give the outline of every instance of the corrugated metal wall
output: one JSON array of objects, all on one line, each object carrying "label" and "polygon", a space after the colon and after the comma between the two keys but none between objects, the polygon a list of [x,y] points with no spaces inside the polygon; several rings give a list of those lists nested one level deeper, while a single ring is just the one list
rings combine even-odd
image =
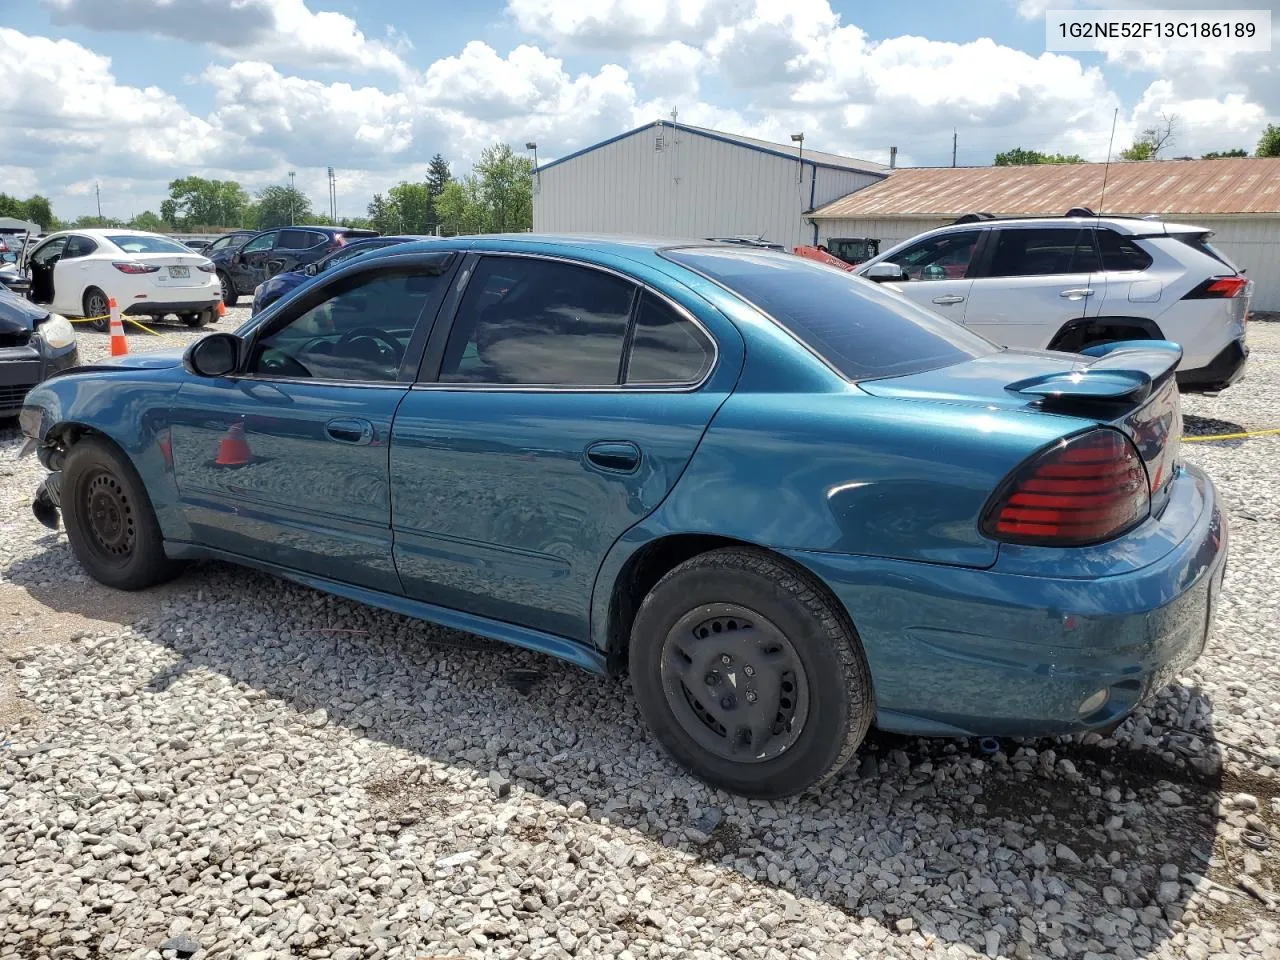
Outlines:
[{"label": "corrugated metal wall", "polygon": [[[853,192],[881,181],[884,178],[849,170],[822,167],[817,170],[817,180],[813,200],[813,209],[819,208]],[[813,229],[810,227],[810,237]]]},{"label": "corrugated metal wall", "polygon": [[[1170,217],[1171,222],[1183,222],[1215,230],[1215,235],[1211,242],[1242,269],[1256,284],[1251,308],[1256,310],[1280,311],[1280,218],[1217,218],[1197,215],[1192,217]],[[952,222],[948,219],[850,219],[818,221],[821,242],[833,237],[875,237],[880,239],[882,251],[906,239]]]},{"label": "corrugated metal wall", "polygon": [[1174,219],[1215,230],[1215,235],[1210,242],[1238,266],[1256,283],[1251,308],[1255,310],[1280,311],[1280,218],[1219,218],[1197,216]]},{"label": "corrugated metal wall", "polygon": [[[796,161],[661,125],[654,125],[541,171],[534,195],[534,229],[538,232],[569,232],[642,235],[683,238],[764,234],[765,239],[791,246],[813,243],[813,226],[802,219],[813,193],[817,205],[877,180],[874,176],[819,168],[817,184],[811,183],[816,168],[805,163],[802,174]],[[822,191],[841,191],[825,199]]]}]

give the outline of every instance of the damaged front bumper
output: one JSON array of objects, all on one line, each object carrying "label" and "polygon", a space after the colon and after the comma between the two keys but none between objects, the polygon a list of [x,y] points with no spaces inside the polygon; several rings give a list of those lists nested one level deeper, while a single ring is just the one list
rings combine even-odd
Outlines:
[{"label": "damaged front bumper", "polygon": [[39,485],[32,503],[32,510],[35,517],[42,525],[54,530],[59,528],[59,518],[62,471],[56,471],[49,474]]}]

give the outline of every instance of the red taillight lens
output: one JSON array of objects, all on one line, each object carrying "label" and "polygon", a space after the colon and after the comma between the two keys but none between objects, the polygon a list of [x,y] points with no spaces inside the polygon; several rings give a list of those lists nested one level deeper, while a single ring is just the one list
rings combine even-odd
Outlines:
[{"label": "red taillight lens", "polygon": [[1245,290],[1248,284],[1247,278],[1237,275],[1211,277],[1200,284],[1185,295],[1183,299],[1215,299],[1219,298],[1228,299],[1235,297]]},{"label": "red taillight lens", "polygon": [[159,271],[160,267],[156,265],[143,264],[131,262],[113,262],[113,266],[122,273],[133,275],[154,273]]},{"label": "red taillight lens", "polygon": [[1149,516],[1150,494],[1146,470],[1135,448],[1123,434],[1111,429],[1101,428],[1060,442],[1030,459],[1002,485],[983,514],[982,533],[1003,542],[1053,546],[1077,546],[1101,542],[1119,535]]}]

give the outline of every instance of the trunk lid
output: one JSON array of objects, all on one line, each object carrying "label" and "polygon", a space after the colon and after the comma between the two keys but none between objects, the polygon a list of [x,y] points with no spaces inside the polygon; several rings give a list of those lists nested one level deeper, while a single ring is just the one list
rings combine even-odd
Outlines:
[{"label": "trunk lid", "polygon": [[198,286],[207,283],[212,275],[197,269],[201,265],[209,262],[207,257],[197,253],[187,254],[167,253],[140,253],[128,255],[127,261],[159,267],[158,271],[148,275],[155,286],[164,289],[178,287]]},{"label": "trunk lid", "polygon": [[[1108,425],[1121,431],[1131,440],[1145,464],[1151,487],[1152,512],[1163,506],[1179,455],[1182,426],[1180,403],[1174,372],[1181,359],[1181,347],[1166,341],[1131,341],[1094,346],[1083,354],[1006,350],[943,368],[898,378],[859,382],[859,389],[876,396],[967,405],[979,409],[1023,410],[1030,414],[1051,414]],[[1077,432],[1070,425],[1064,432]]]}]

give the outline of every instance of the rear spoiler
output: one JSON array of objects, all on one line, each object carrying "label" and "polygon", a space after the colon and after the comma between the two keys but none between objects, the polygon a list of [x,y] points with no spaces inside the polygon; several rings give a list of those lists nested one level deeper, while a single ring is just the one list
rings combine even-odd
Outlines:
[{"label": "rear spoiler", "polygon": [[1156,387],[1170,376],[1182,359],[1182,347],[1170,341],[1122,341],[1096,345],[1079,351],[1085,357],[1092,358],[1092,362],[1077,364],[1075,369],[1042,375],[1011,383],[1004,388],[1013,393],[1060,401],[1140,403],[1149,397]]}]

